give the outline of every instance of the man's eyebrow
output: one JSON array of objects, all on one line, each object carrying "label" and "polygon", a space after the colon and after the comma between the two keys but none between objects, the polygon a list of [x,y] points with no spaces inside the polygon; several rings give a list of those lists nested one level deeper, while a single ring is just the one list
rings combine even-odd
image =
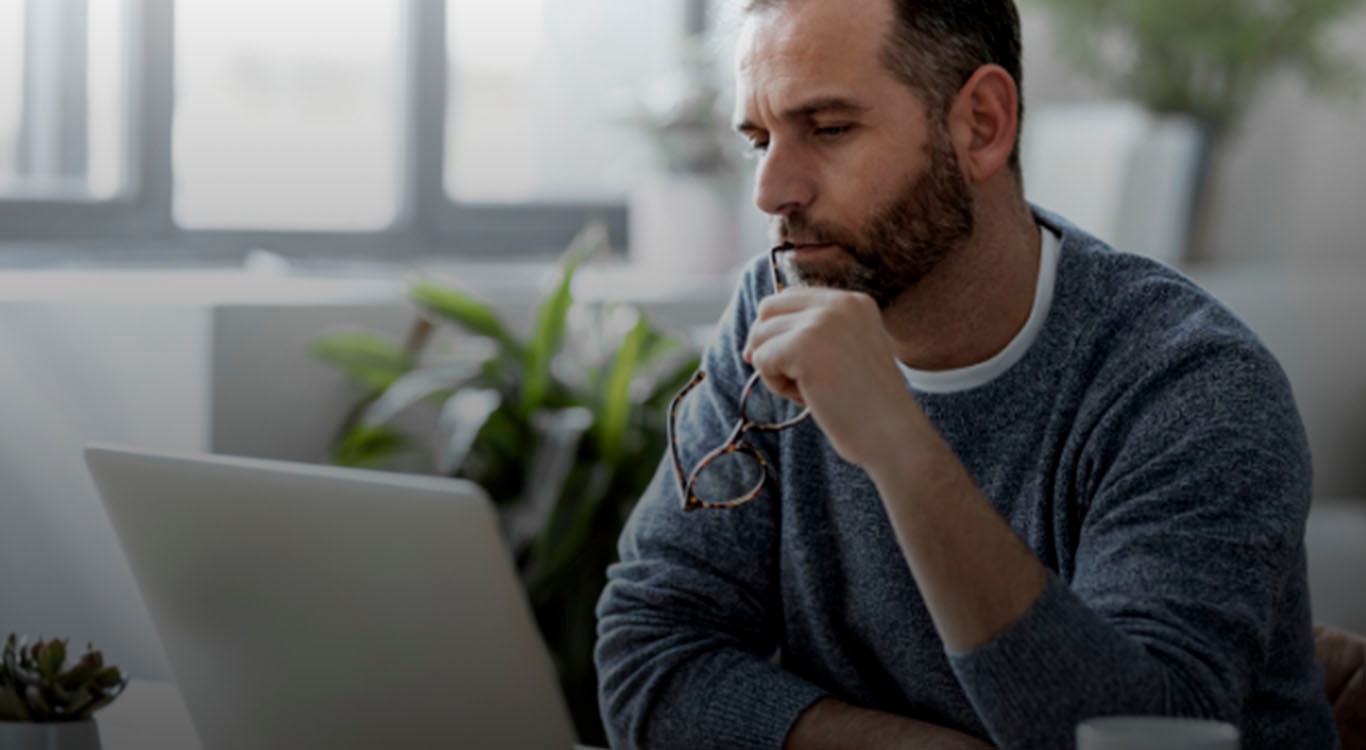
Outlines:
[{"label": "man's eyebrow", "polygon": [[[821,114],[856,114],[869,110],[867,106],[839,96],[825,96],[803,102],[798,105],[783,111],[780,116],[784,120],[798,120],[809,119]],[[764,129],[747,119],[738,123],[734,126],[736,131],[743,134],[749,134]]]},{"label": "man's eyebrow", "polygon": [[866,111],[868,107],[845,98],[836,96],[826,96],[806,101],[783,112],[782,117],[787,120],[806,119],[819,114],[836,113],[857,113]]}]

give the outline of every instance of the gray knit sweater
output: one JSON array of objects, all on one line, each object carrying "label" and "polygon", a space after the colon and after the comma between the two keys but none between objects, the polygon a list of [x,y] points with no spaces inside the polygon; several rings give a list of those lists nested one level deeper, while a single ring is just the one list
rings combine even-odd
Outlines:
[{"label": "gray knit sweater", "polygon": [[[954,394],[913,394],[983,492],[1052,573],[1041,599],[1015,624],[978,650],[949,653],[938,636],[868,475],[837,456],[812,419],[781,433],[748,434],[772,464],[766,491],[738,510],[682,512],[668,457],[630,519],[598,608],[602,711],[614,748],[780,748],[800,712],[824,696],[969,732],[1004,748],[1067,748],[1079,719],[1109,714],[1165,714],[1219,718],[1241,726],[1245,748],[1332,748],[1337,741],[1313,650],[1302,538],[1311,492],[1308,447],[1288,383],[1272,356],[1233,314],[1181,275],[1157,263],[1110,249],[1054,215],[1036,210],[1037,219],[1062,237],[1054,301],[1040,336],[1021,360],[987,385]],[[734,424],[741,387],[750,370],[739,356],[759,301],[773,290],[761,259],[746,274],[702,363],[709,376],[680,412],[680,453],[688,466],[723,441]]]}]

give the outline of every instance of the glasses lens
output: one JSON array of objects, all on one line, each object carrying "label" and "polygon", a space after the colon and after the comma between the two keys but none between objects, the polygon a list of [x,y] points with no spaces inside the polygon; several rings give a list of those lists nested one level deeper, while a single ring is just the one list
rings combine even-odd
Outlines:
[{"label": "glasses lens", "polygon": [[755,379],[742,407],[746,418],[759,425],[766,427],[776,427],[784,424],[795,418],[802,411],[798,405],[770,391],[762,379]]},{"label": "glasses lens", "polygon": [[698,499],[706,503],[718,504],[732,501],[745,496],[758,488],[763,480],[763,467],[758,458],[748,451],[743,449],[722,454],[706,465],[697,476],[694,492]]}]

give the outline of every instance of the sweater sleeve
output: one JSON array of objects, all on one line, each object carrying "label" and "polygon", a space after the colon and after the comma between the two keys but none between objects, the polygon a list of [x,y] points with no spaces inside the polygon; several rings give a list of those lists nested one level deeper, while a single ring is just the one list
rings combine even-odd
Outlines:
[{"label": "sweater sleeve", "polygon": [[1303,586],[1303,526],[1311,493],[1308,448],[1287,382],[1272,358],[1254,341],[1177,347],[1179,356],[1109,388],[1105,413],[1092,424],[1084,476],[1077,478],[1079,541],[1070,582],[1053,573],[1040,599],[1021,619],[990,642],[968,653],[949,653],[950,664],[996,744],[1003,748],[1069,747],[1076,723],[1087,717],[1118,714],[1181,715],[1241,723],[1243,698],[1273,649],[1296,646],[1273,643],[1278,611],[1290,587]]},{"label": "sweater sleeve", "polygon": [[[671,459],[667,455],[626,525],[619,544],[620,561],[608,569],[608,581],[598,605],[598,640],[594,656],[599,674],[601,711],[613,748],[780,748],[799,715],[825,692],[777,666],[774,657],[780,645],[781,613],[778,573],[778,512],[771,480],[757,499],[735,509],[683,512]],[[730,305],[702,362],[708,378],[689,396],[680,411],[677,429],[680,455],[687,470],[705,454],[724,442],[738,415],[738,399],[748,372],[739,356],[761,289],[755,291],[755,266]]]}]

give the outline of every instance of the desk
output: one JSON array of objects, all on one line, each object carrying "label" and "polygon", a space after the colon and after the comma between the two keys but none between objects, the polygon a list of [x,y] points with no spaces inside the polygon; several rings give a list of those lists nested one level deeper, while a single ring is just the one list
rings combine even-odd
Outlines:
[{"label": "desk", "polygon": [[[173,683],[141,680],[133,680],[124,692],[110,705],[96,714],[101,740],[102,750],[202,750],[182,698]],[[599,749],[576,745],[574,750],[597,750]]]}]

